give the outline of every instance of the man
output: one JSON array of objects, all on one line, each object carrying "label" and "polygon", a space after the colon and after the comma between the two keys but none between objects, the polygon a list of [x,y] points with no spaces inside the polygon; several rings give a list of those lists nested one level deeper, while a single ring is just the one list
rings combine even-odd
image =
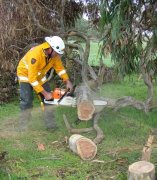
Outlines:
[{"label": "man", "polygon": [[[30,49],[20,61],[17,68],[17,74],[20,85],[20,107],[21,111],[20,120],[21,128],[25,128],[26,123],[30,119],[33,99],[33,90],[37,93],[43,102],[44,104],[44,99],[48,100],[52,99],[52,95],[50,87],[46,79],[46,75],[48,71],[52,68],[54,68],[56,72],[60,77],[66,84],[66,88],[72,90],[72,84],[69,78],[63,65],[60,57],[64,52],[65,45],[63,41],[60,37],[56,36],[51,36],[53,37],[47,37],[45,38],[45,42],[41,44]],[[45,105],[44,108],[44,114],[43,112],[45,122],[48,129],[53,129],[57,127],[53,118],[53,113],[51,108]]]}]

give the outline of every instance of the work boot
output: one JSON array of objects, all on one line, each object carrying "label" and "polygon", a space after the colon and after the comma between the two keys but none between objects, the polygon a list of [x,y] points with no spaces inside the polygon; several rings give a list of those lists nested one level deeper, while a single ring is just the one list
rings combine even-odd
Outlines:
[{"label": "work boot", "polygon": [[28,124],[31,118],[31,109],[26,109],[28,110],[22,110],[20,114],[19,121],[19,125],[18,129],[20,132],[25,131],[28,129]]},{"label": "work boot", "polygon": [[43,116],[47,131],[48,130],[53,130],[57,129],[57,126],[55,120],[55,113],[54,106],[53,108],[50,104],[50,106],[45,106],[44,113],[43,111]]}]

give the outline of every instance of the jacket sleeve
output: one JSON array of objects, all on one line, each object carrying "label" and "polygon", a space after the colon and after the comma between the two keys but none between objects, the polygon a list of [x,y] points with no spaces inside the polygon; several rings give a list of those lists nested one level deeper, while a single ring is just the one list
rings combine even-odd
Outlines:
[{"label": "jacket sleeve", "polygon": [[68,74],[67,74],[65,69],[60,58],[58,58],[55,60],[54,67],[54,68],[56,72],[60,77],[62,79],[64,80],[62,81],[65,81],[69,79],[69,78]]},{"label": "jacket sleeve", "polygon": [[41,85],[37,79],[38,75],[39,59],[37,56],[31,56],[29,57],[28,66],[28,78],[29,82],[32,86],[34,90],[38,93],[44,90],[44,89]]}]

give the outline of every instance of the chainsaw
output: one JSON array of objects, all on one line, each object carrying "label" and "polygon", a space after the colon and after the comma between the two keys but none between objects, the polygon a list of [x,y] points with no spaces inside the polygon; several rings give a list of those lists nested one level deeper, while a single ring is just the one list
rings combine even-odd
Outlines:
[{"label": "chainsaw", "polygon": [[70,106],[76,106],[76,98],[74,97],[74,93],[69,91],[71,90],[69,89],[67,89],[55,88],[53,92],[52,90],[52,98],[53,99],[49,100],[44,99],[44,103],[46,104],[55,105]]},{"label": "chainsaw", "polygon": [[[52,90],[52,99],[50,100],[46,100],[45,98],[44,103],[47,104],[54,105],[69,106],[76,107],[76,97],[74,95],[74,88],[72,92],[70,92],[70,89],[67,89],[55,88],[53,92]],[[103,106],[107,105],[107,101],[101,100],[93,100],[93,104],[97,106]]]}]

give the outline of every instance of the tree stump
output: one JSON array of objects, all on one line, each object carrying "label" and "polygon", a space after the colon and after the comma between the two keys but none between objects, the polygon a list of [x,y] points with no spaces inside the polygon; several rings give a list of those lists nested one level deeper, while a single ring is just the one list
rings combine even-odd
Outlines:
[{"label": "tree stump", "polygon": [[128,180],[155,180],[155,167],[152,163],[145,161],[139,161],[137,162],[136,162],[130,165],[128,171]]}]

